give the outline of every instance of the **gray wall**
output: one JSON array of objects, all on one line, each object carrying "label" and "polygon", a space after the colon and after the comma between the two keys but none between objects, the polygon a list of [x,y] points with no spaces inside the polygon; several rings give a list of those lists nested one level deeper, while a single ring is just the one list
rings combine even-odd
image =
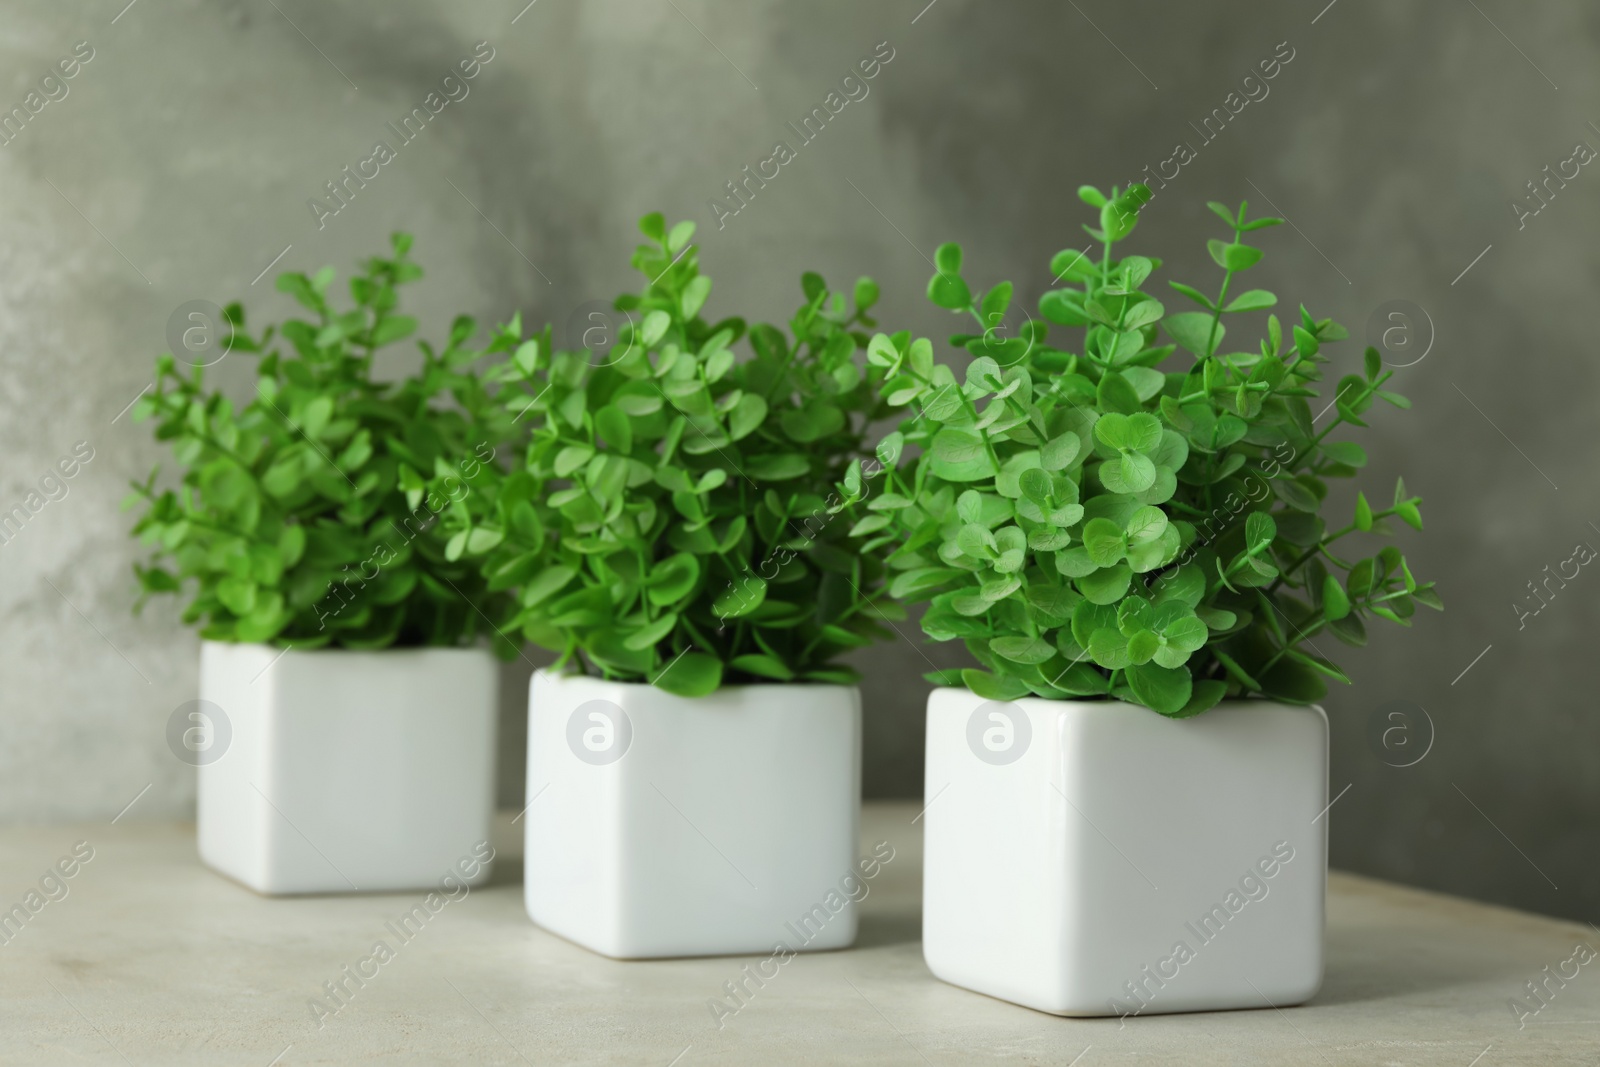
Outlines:
[{"label": "gray wall", "polygon": [[[1397,474],[1426,498],[1429,535],[1404,540],[1419,573],[1438,579],[1450,610],[1344,656],[1355,684],[1327,700],[1334,740],[1332,859],[1345,868],[1573,917],[1600,906],[1600,871],[1589,857],[1600,801],[1594,638],[1600,578],[1584,573],[1520,630],[1513,606],[1528,581],[1600,536],[1591,442],[1600,434],[1600,388],[1589,335],[1600,175],[1584,172],[1521,229],[1510,204],[1527,181],[1600,137],[1594,124],[1600,12],[1575,2],[1192,4],[825,3],[615,0],[472,3],[144,2],[65,7],[10,3],[0,21],[0,103],[8,109],[82,39],[95,56],[0,154],[5,213],[0,273],[0,511],[18,501],[74,442],[89,441],[95,458],[0,554],[0,819],[108,818],[149,785],[128,818],[185,817],[192,809],[192,772],[168,755],[161,730],[172,708],[195,695],[196,643],[164,603],[134,621],[123,488],[163,455],[121,411],[147,383],[172,310],[186,300],[246,297],[258,320],[288,310],[259,273],[287,246],[278,268],[348,267],[398,227],[413,231],[430,279],[415,301],[435,337],[455,311],[553,320],[626,284],[635,217],[652,208],[699,221],[715,307],[782,320],[794,306],[798,270],[811,267],[842,283],[865,271],[886,283],[884,320],[944,336],[949,322],[920,298],[936,243],[963,241],[974,279],[1013,278],[1030,302],[1046,287],[1048,255],[1081,239],[1075,185],[1127,180],[1189,141],[1199,152],[1148,208],[1132,248],[1166,256],[1168,277],[1209,278],[1202,240],[1215,230],[1205,199],[1270,201],[1296,225],[1268,232],[1262,283],[1362,331],[1383,302],[1405,298],[1424,309],[1436,335],[1427,357],[1398,376],[1417,409],[1377,412],[1364,442],[1375,457],[1368,483],[1385,496]],[[867,792],[911,796],[920,791],[922,670],[960,661],[957,650],[924,646],[912,637],[870,654]],[[320,229],[305,203],[426,95],[482,39],[496,50],[484,72],[349,205]],[[788,129],[884,40],[895,56],[814,142],[800,147]],[[1397,700],[1425,709],[1437,736],[1416,766],[1369,741],[1369,723]],[[707,201],[784,139],[799,156],[720,230]],[[1192,128],[1285,40],[1295,57],[1211,144]],[[503,798],[519,794],[521,668],[508,668]],[[243,389],[248,368],[223,362],[222,379]],[[1354,341],[1335,357],[1340,372],[1360,360]]]}]

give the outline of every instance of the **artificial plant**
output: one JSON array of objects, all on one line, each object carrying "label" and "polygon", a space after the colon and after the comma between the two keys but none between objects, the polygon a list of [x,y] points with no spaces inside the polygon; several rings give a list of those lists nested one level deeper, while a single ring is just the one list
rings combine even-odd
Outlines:
[{"label": "artificial plant", "polygon": [[854,358],[867,341],[878,287],[862,278],[847,299],[810,272],[801,279],[804,302],[784,330],[735,317],[703,318],[712,284],[699,270],[692,222],[668,228],[658,213],[639,224],[645,237],[631,263],[647,279],[641,292],[616,299],[616,328],[605,351],[555,349],[550,328],[525,338],[519,318],[498,329],[485,349],[502,360],[485,377],[502,383],[497,399],[527,435],[525,450],[506,474],[485,468],[472,481],[475,492],[447,509],[450,558],[479,557],[490,589],[514,592],[515,604],[502,627],[560,655],[556,665],[695,697],[739,681],[853,683],[857,673],[837,662],[841,654],[880,637],[882,612],[902,618],[892,603],[874,604],[883,579],[882,561],[850,544],[845,522],[834,522],[832,486],[860,464],[881,374]]},{"label": "artificial plant", "polygon": [[421,370],[395,381],[379,381],[372,372],[379,351],[414,334],[417,321],[398,312],[398,287],[423,275],[408,255],[412,237],[395,234],[392,258],[372,257],[348,284],[353,306],[338,309],[328,294],[334,271],[280,274],[276,286],[312,313],[250,335],[239,303],[226,307],[225,357],[256,359],[254,394],[241,405],[206,384],[203,366],[182,367],[170,352],[157,358],[155,389],[134,404],[134,419],[155,419],[155,438],[169,443],[183,472],[177,487],[158,488],[159,468],[128,497],[125,506],[145,505],[132,532],[156,548],[150,563],[134,567],[145,596],[193,589],[182,617],[210,640],[273,643],[294,648],[464,644],[488,629],[484,621],[502,610],[476,567],[448,558],[437,515],[466,491],[464,479],[493,464],[510,424],[465,365],[478,354],[461,348],[471,331],[471,321],[459,318],[442,352],[423,342]]},{"label": "artificial plant", "polygon": [[[921,627],[935,640],[961,639],[982,668],[937,672],[929,677],[991,699],[1117,697],[1175,717],[1200,714],[1224,698],[1256,694],[1304,704],[1323,696],[1327,679],[1349,680],[1323,652],[1328,639],[1363,645],[1370,616],[1409,626],[1416,605],[1441,606],[1431,583],[1420,584],[1392,545],[1366,558],[1348,557],[1336,543],[1353,532],[1386,532],[1391,516],[1420,530],[1419,500],[1397,482],[1391,505],[1377,508],[1358,494],[1352,520],[1331,531],[1322,516],[1331,479],[1355,476],[1368,460],[1362,446],[1329,435],[1366,424],[1361,417],[1376,400],[1406,409],[1375,349],[1326,399],[1318,399],[1327,343],[1346,338],[1346,330],[1301,308],[1287,326],[1271,311],[1277,298],[1263,289],[1239,290],[1239,278],[1263,257],[1245,235],[1282,222],[1210,203],[1228,234],[1207,244],[1222,277],[1215,297],[1174,280],[1170,289],[1200,310],[1170,311],[1144,288],[1161,261],[1140,255],[1115,256],[1113,247],[1131,234],[1150,192],[1139,184],[1107,196],[1087,186],[1078,195],[1099,213],[1099,256],[1069,248],[1051,261],[1053,288],[1014,335],[1004,329],[1013,286],[1003,281],[978,299],[961,276],[961,248],[939,247],[927,294],[935,304],[974,320],[976,330],[950,339],[973,357],[960,377],[908,333],[873,336],[867,358],[884,372],[886,403],[909,411],[885,443],[881,493],[855,474],[840,484],[863,552],[888,551],[892,596],[906,602],[928,601]],[[1075,342],[1050,343],[1050,324],[1082,330]],[[1246,332],[1265,312],[1264,335]]]}]

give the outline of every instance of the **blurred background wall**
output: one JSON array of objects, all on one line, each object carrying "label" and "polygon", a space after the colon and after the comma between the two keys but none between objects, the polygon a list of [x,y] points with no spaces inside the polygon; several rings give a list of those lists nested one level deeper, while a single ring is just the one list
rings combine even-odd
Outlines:
[{"label": "blurred background wall", "polygon": [[[1412,413],[1378,410],[1363,441],[1374,458],[1364,485],[1385,501],[1397,475],[1425,498],[1426,539],[1402,531],[1416,572],[1438,580],[1449,610],[1406,631],[1375,626],[1369,648],[1342,651],[1355,684],[1332,693],[1331,851],[1336,866],[1551,913],[1580,917],[1600,904],[1600,870],[1590,854],[1600,817],[1600,716],[1593,715],[1600,577],[1584,572],[1539,602],[1527,586],[1600,537],[1592,442],[1600,436],[1600,385],[1589,333],[1600,221],[1600,173],[1528,189],[1599,141],[1600,8],[1569,2],[1033,3],[903,0],[870,4],[646,0],[310,3],[306,0],[105,0],[71,6],[34,0],[0,12],[0,111],[29,110],[0,137],[0,512],[20,503],[75,445],[93,456],[0,550],[0,820],[109,819],[137,796],[127,818],[190,818],[194,774],[165,748],[167,715],[196,694],[196,640],[165,602],[131,618],[133,559],[119,498],[164,455],[123,412],[147,384],[174,310],[187,301],[245,299],[257,323],[290,311],[271,281],[279,269],[349,268],[399,228],[413,232],[429,278],[411,292],[426,333],[438,338],[454,313],[554,321],[628,286],[636,217],[652,209],[699,222],[702,267],[717,280],[710,309],[784,322],[808,267],[843,285],[864,272],[884,283],[882,322],[944,337],[952,325],[921,296],[937,243],[963,242],[971,280],[1012,279],[1030,306],[1049,285],[1049,255],[1084,242],[1076,185],[1167,175],[1128,249],[1165,257],[1164,276],[1214,284],[1203,241],[1219,229],[1203,202],[1247,200],[1294,223],[1262,234],[1270,258],[1252,279],[1351,328],[1332,371],[1355,369],[1370,322],[1386,331]],[[905,639],[868,653],[867,795],[920,796],[925,669],[962,662],[960,650],[927,646],[908,625]],[[391,131],[481,41],[493,54],[470,85],[403,146]],[[507,667],[501,797],[518,806],[526,664]],[[307,206],[381,139],[397,154],[334,215]],[[791,131],[869,56],[879,71],[809,142]],[[735,216],[724,185],[769,158],[781,140],[796,154]],[[249,366],[224,360],[219,380],[243,393]],[[76,57],[76,75],[28,96]]]}]

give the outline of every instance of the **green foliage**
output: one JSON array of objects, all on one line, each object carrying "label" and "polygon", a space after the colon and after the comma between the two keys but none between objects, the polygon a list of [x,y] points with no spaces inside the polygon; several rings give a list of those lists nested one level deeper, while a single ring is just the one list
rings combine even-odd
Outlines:
[{"label": "green foliage", "polygon": [[[892,538],[890,594],[906,602],[928,601],[922,629],[936,640],[961,640],[984,669],[959,671],[959,682],[990,699],[1117,697],[1177,718],[1202,713],[1224,698],[1256,694],[1302,704],[1322,697],[1326,678],[1348,680],[1318,649],[1318,638],[1363,645],[1368,617],[1409,625],[1417,604],[1442,607],[1431,583],[1419,585],[1395,547],[1361,559],[1337,555],[1333,544],[1352,532],[1387,532],[1390,517],[1420,529],[1419,501],[1397,483],[1391,507],[1376,509],[1360,495],[1351,523],[1330,533],[1322,517],[1329,479],[1354,476],[1367,460],[1359,444],[1327,439],[1340,426],[1357,426],[1375,400],[1407,408],[1374,350],[1367,349],[1362,372],[1339,380],[1326,424],[1315,386],[1323,377],[1323,345],[1345,338],[1344,328],[1301,311],[1288,327],[1270,313],[1258,348],[1223,346],[1251,314],[1275,307],[1276,296],[1258,288],[1229,297],[1237,277],[1262,259],[1244,234],[1281,222],[1210,204],[1232,233],[1207,245],[1224,276],[1215,298],[1175,281],[1170,288],[1202,310],[1171,310],[1143,288],[1161,261],[1137,255],[1113,258],[1113,245],[1131,234],[1149,190],[1137,185],[1109,196],[1085,186],[1078,195],[1099,213],[1100,261],[1068,248],[1053,259],[1050,273],[1069,284],[1043,294],[1036,319],[1008,338],[991,330],[950,339],[972,357],[963,376],[933,361],[928,341],[878,334],[869,342],[868,359],[884,369],[886,403],[911,411],[886,443],[892,456],[914,446],[916,455],[885,467],[883,493],[869,503],[861,486],[840,484],[851,511],[888,520],[869,527],[867,549]],[[927,293],[935,304],[989,325],[1003,319],[1013,287],[1003,282],[977,302],[961,275],[961,249],[942,245]],[[1048,323],[1083,330],[1075,351],[1050,344]],[[1187,367],[1166,369],[1179,347],[1194,357]],[[937,672],[932,681],[955,684],[953,672]]]},{"label": "green foliage", "polygon": [[[492,589],[514,591],[516,604],[503,626],[606,678],[651,683],[676,694],[701,695],[732,682],[795,681],[850,683],[856,674],[835,662],[840,654],[884,635],[879,619],[905,617],[893,602],[872,603],[883,579],[882,559],[853,545],[830,488],[836,481],[861,489],[863,444],[870,419],[887,413],[875,400],[882,373],[858,365],[878,287],[862,278],[851,301],[808,272],[801,280],[805,301],[784,331],[769,325],[702,317],[712,281],[699,272],[690,222],[667,229],[659,214],[640,221],[647,240],[631,261],[648,281],[641,293],[621,295],[614,305],[627,319],[604,358],[553,349],[550,330],[525,338],[518,320],[500,329],[485,351],[502,359],[485,377],[505,383],[496,397],[529,434],[522,462],[447,513],[452,557],[480,557]],[[888,496],[876,500],[856,531],[887,524]]]},{"label": "green foliage", "polygon": [[[393,383],[373,380],[375,353],[415,332],[416,320],[398,313],[397,287],[422,276],[408,255],[411,237],[395,234],[393,259],[373,258],[349,284],[353,307],[338,310],[327,296],[334,272],[281,274],[276,285],[311,312],[251,337],[238,303],[227,308],[231,355],[257,357],[255,395],[242,405],[205,385],[202,368],[183,369],[169,353],[158,358],[156,388],[133,406],[135,420],[153,419],[155,438],[169,443],[184,473],[178,488],[158,488],[158,471],[134,487],[124,506],[145,506],[132,531],[156,550],[149,564],[135,568],[145,595],[180,592],[192,579],[194,592],[183,615],[208,639],[313,648],[328,645],[350,648],[465,644],[483,629],[484,612],[502,611],[475,566],[449,560],[436,516],[489,470],[510,426],[465,367],[476,354],[461,347],[473,331],[471,319],[457,319],[447,347],[437,353],[424,342],[421,372]],[[430,478],[446,488],[427,493]],[[458,410],[441,407],[451,397]]]}]

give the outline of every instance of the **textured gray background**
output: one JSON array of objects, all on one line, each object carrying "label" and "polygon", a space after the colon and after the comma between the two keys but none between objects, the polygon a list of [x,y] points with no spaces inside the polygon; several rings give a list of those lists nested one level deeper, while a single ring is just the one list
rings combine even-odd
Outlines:
[{"label": "textured gray background", "polygon": [[[1450,610],[1344,656],[1356,685],[1329,697],[1333,760],[1332,860],[1347,868],[1557,914],[1586,916],[1600,900],[1600,870],[1591,858],[1600,799],[1594,634],[1600,578],[1584,573],[1521,631],[1512,604],[1541,569],[1600,539],[1592,447],[1600,427],[1591,333],[1600,175],[1585,171],[1520,232],[1509,201],[1582,140],[1599,147],[1600,11],[1574,2],[1191,4],[979,4],[973,0],[808,4],[711,0],[551,0],[481,3],[137,2],[9,3],[0,18],[0,103],[8,109],[82,39],[97,55],[0,155],[0,511],[10,507],[78,440],[93,445],[93,462],[0,553],[0,820],[111,817],[150,783],[128,818],[187,816],[194,782],[162,742],[166,715],[196,692],[196,643],[167,603],[134,620],[123,487],[164,455],[120,412],[147,382],[171,311],[185,300],[246,297],[258,323],[288,307],[257,274],[288,245],[277,269],[348,268],[398,227],[413,231],[429,277],[413,301],[433,337],[456,311],[559,321],[576,305],[633,284],[626,263],[636,217],[652,208],[701,222],[702,263],[717,282],[712,308],[783,321],[808,266],[842,284],[864,271],[885,283],[884,321],[944,336],[950,323],[920,298],[936,243],[961,240],[974,280],[1014,279],[1030,303],[1046,287],[1049,254],[1082,241],[1076,184],[1125,181],[1188,140],[1199,154],[1149,207],[1131,248],[1167,257],[1166,275],[1214,285],[1202,242],[1216,230],[1205,199],[1271,201],[1297,225],[1267,232],[1259,282],[1346,323],[1357,337],[1381,302],[1403,297],[1424,307],[1438,334],[1428,358],[1398,375],[1415,412],[1378,411],[1363,441],[1375,458],[1367,484],[1385,500],[1397,473],[1424,497],[1429,536],[1404,538],[1418,573],[1438,579]],[[867,793],[903,797],[921,790],[922,670],[960,661],[957,652],[901,642],[870,652]],[[484,38],[497,52],[470,88],[320,232],[305,201],[357,160]],[[896,54],[853,104],[720,231],[708,202],[883,40]],[[1385,766],[1367,743],[1368,718],[1393,699],[1426,707],[1438,733],[1427,759],[1405,770]],[[1284,40],[1295,59],[1208,145],[1191,128]],[[502,798],[520,794],[522,668],[508,669]],[[1359,364],[1355,341],[1335,352],[1339,373]],[[244,388],[246,366],[223,364],[223,381]]]}]

